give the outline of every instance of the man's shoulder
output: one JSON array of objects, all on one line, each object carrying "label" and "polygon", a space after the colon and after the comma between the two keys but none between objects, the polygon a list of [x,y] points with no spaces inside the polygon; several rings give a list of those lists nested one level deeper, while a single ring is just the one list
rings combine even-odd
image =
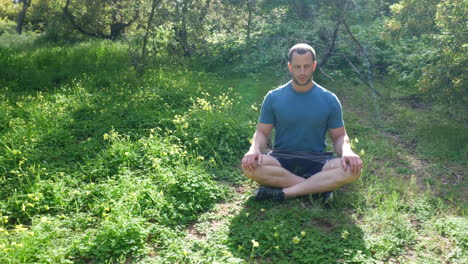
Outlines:
[{"label": "man's shoulder", "polygon": [[334,93],[325,88],[319,84],[315,83],[315,86],[319,92],[325,94],[330,95],[334,95]]},{"label": "man's shoulder", "polygon": [[320,94],[324,97],[325,97],[330,100],[338,100],[338,99],[335,93],[332,92],[320,85],[316,83],[315,82],[315,87],[316,87],[319,93]]},{"label": "man's shoulder", "polygon": [[290,86],[290,82],[288,82],[274,89],[269,91],[268,94],[273,95],[280,94],[286,92],[289,86]]}]

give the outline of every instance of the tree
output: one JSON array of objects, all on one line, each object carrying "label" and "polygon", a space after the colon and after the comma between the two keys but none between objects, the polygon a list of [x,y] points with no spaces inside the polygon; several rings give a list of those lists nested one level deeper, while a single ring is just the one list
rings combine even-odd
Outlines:
[{"label": "tree", "polygon": [[[395,71],[405,69],[412,78],[406,79],[406,83],[415,83],[420,93],[437,100],[464,104],[468,103],[468,96],[466,92],[466,87],[468,59],[466,55],[468,51],[468,27],[466,23],[466,17],[468,13],[468,3],[463,0],[426,0],[422,1],[410,0],[403,0],[391,7],[393,15],[387,22],[387,27],[392,30],[393,36],[397,41],[398,50],[404,50],[405,46],[411,47],[410,52],[419,56],[418,60],[413,61],[418,65],[409,65],[404,62],[395,62]],[[400,54],[401,58],[410,54]]]},{"label": "tree", "polygon": [[27,11],[31,4],[31,0],[16,0],[13,2],[18,3],[22,3],[22,7],[18,15],[17,20],[16,32],[19,34],[22,34],[23,25],[24,23]]},{"label": "tree", "polygon": [[247,32],[246,36],[247,42],[248,44],[250,42],[251,34],[252,23],[253,15],[255,7],[255,0],[246,0],[247,12],[248,12],[247,25]]},{"label": "tree", "polygon": [[146,65],[144,60],[146,59],[147,55],[147,46],[148,40],[150,36],[151,28],[153,23],[155,11],[160,1],[161,0],[152,0],[151,10],[148,18],[144,36],[143,41],[142,48],[140,56],[140,62],[136,67],[137,71],[142,75],[144,71]]},{"label": "tree", "polygon": [[142,0],[129,1],[119,0],[102,1],[98,0],[66,0],[65,6],[63,9],[64,15],[76,30],[85,35],[98,38],[110,39],[114,40],[120,37],[125,33],[125,29],[134,23],[139,17],[142,4]]},{"label": "tree", "polygon": [[175,39],[183,53],[184,57],[189,57],[193,55],[196,48],[196,42],[202,40],[205,35],[203,32],[205,28],[205,20],[210,8],[211,0],[202,0],[198,1],[190,0],[177,0],[173,1],[172,0],[173,10],[172,16],[173,20]]},{"label": "tree", "polygon": [[294,11],[296,14],[298,18],[307,20],[311,18],[311,6],[306,2],[310,2],[306,0],[289,0],[290,9]]}]

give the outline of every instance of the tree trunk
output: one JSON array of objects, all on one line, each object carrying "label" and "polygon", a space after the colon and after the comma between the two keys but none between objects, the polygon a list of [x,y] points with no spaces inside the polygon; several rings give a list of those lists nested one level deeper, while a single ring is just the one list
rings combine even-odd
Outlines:
[{"label": "tree trunk", "polygon": [[124,34],[125,32],[125,27],[129,25],[122,23],[115,22],[117,23],[115,23],[110,25],[111,30],[110,35],[110,39],[114,40],[118,38]]},{"label": "tree trunk", "polygon": [[210,6],[211,0],[207,0],[205,4],[201,10],[200,13],[199,19],[199,23],[203,23],[204,20],[208,12]]},{"label": "tree trunk", "polygon": [[31,0],[23,0],[22,2],[23,4],[22,8],[18,15],[17,22],[16,31],[18,34],[22,34],[22,30],[24,21],[27,11],[27,10],[31,3]]},{"label": "tree trunk", "polygon": [[145,68],[146,64],[147,52],[147,45],[150,32],[154,17],[155,10],[160,1],[161,0],[153,0],[152,2],[151,11],[147,22],[145,34],[143,40],[143,44],[140,57],[139,62],[136,66],[136,68],[140,76],[143,75]]},{"label": "tree trunk", "polygon": [[303,0],[290,0],[289,3],[291,9],[294,10],[298,17],[302,19],[309,19],[311,16],[311,12],[310,8],[307,3]]},{"label": "tree trunk", "polygon": [[318,67],[321,68],[326,64],[328,60],[331,56],[335,46],[338,34],[339,29],[342,22],[342,20],[339,20],[336,25],[330,41],[329,42],[329,47],[327,53],[323,56],[322,60],[318,63]]},{"label": "tree trunk", "polygon": [[121,4],[121,0],[113,0],[114,5],[112,10],[110,28],[110,34],[106,34],[99,30],[95,30],[94,33],[92,29],[88,29],[81,24],[85,22],[83,22],[73,15],[71,11],[69,10],[70,6],[71,0],[66,0],[65,5],[63,9],[63,13],[73,27],[81,33],[85,35],[97,38],[108,39],[115,40],[122,36],[125,32],[125,28],[129,26],[138,19],[139,15],[139,5],[141,2],[141,0],[134,0],[134,14],[130,21],[126,22],[123,22],[121,17],[119,17],[119,13],[123,8]]},{"label": "tree trunk", "polygon": [[248,43],[250,42],[252,21],[253,9],[252,4],[253,6],[252,0],[247,0],[248,19],[247,22],[247,31],[246,42]]},{"label": "tree trunk", "polygon": [[191,0],[184,0],[182,4],[181,17],[182,21],[181,26],[176,28],[176,35],[183,51],[184,57],[189,57],[192,55],[192,51],[190,46],[188,42],[187,18],[190,1]]},{"label": "tree trunk", "polygon": [[153,20],[156,7],[159,3],[159,1],[157,0],[153,0],[152,3],[151,11],[148,19],[147,26],[145,34],[143,41],[143,45],[141,54],[142,58],[145,58],[147,53],[147,49],[146,49],[149,36],[150,30]]}]

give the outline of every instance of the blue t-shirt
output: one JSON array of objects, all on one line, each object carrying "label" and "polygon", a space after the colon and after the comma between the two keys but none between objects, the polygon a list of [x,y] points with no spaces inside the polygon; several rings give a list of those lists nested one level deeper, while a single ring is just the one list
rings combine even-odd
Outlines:
[{"label": "blue t-shirt", "polygon": [[265,96],[261,110],[259,122],[267,124],[273,124],[275,131],[275,136],[274,149],[279,150],[317,152],[324,151],[327,146],[325,141],[327,130],[344,126],[342,115],[341,105],[335,94],[316,84],[308,92],[298,92],[293,89],[291,82],[288,83],[274,90],[272,90]]}]

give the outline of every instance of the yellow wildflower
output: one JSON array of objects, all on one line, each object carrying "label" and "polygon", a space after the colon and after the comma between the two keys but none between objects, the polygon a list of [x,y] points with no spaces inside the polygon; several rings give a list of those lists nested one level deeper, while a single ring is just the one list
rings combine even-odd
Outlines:
[{"label": "yellow wildflower", "polygon": [[251,240],[252,243],[254,248],[257,247],[259,247],[259,242],[255,241],[256,240]]},{"label": "yellow wildflower", "polygon": [[295,244],[299,244],[299,243],[301,239],[299,237],[295,236],[292,240],[293,243]]}]

